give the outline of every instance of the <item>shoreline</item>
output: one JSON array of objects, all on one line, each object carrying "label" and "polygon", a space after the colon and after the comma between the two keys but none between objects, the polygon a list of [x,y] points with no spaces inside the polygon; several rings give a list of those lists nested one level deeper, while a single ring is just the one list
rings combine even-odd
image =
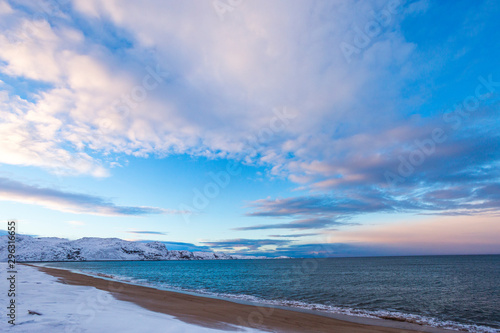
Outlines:
[{"label": "shoreline", "polygon": [[376,319],[320,312],[316,311],[278,306],[258,305],[236,300],[230,300],[174,291],[169,291],[152,287],[128,283],[75,272],[65,269],[51,268],[34,264],[23,264],[35,268],[43,272],[58,278],[61,283],[84,286],[90,286],[111,293],[116,299],[131,302],[151,311],[167,314],[175,317],[184,322],[208,328],[227,330],[234,329],[235,326],[251,328],[274,332],[331,332],[362,333],[366,332],[395,333],[427,332],[432,333],[457,332],[452,330],[448,330],[391,320]]}]

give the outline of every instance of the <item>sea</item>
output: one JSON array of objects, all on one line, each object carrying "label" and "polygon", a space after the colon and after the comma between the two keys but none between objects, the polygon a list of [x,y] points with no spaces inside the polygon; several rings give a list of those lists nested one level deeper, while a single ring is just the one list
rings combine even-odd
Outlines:
[{"label": "sea", "polygon": [[472,332],[500,332],[500,255],[470,255],[466,256],[433,256],[283,259],[239,260],[158,261],[55,262],[44,264],[50,267],[62,268],[93,275],[101,274],[120,281],[150,286],[167,290],[194,293],[200,295],[268,305],[289,307],[338,314],[403,321],[429,326]]}]

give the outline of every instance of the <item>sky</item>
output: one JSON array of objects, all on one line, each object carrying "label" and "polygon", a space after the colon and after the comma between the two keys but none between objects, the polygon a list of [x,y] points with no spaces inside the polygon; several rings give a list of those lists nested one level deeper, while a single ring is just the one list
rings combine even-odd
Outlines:
[{"label": "sky", "polygon": [[129,240],[166,242],[167,248],[278,256],[350,256],[500,253],[500,65],[500,3],[493,1],[382,0],[378,1],[224,0],[206,1],[58,0],[0,0],[0,221],[17,220],[18,233],[74,239],[85,237],[116,237]]}]

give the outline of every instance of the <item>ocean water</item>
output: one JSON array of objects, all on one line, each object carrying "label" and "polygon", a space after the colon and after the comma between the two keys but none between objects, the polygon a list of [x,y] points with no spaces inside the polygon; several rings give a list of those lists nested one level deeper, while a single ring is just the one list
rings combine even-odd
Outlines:
[{"label": "ocean water", "polygon": [[82,262],[50,263],[46,266],[70,269],[90,274],[104,274],[117,279],[171,290],[188,291],[194,293],[274,305],[278,305],[360,316],[401,320],[431,326],[474,332],[500,332],[500,255],[484,256],[432,256],[312,259],[200,261]]}]

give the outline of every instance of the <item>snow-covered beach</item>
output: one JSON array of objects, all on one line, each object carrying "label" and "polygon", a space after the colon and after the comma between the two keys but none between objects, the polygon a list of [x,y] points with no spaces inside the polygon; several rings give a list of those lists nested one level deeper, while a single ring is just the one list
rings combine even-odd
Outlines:
[{"label": "snow-covered beach", "polygon": [[[166,314],[150,311],[130,302],[118,300],[108,292],[88,286],[78,286],[60,283],[57,278],[42,272],[35,268],[23,265],[17,265],[16,321],[16,325],[12,325],[7,322],[8,318],[4,314],[0,323],[0,332],[62,332],[66,333],[89,332],[154,332],[213,333],[222,331],[217,329],[208,328],[186,323]],[[0,263],[0,267],[2,274],[2,292],[0,292],[0,303],[4,310],[9,301],[6,294],[8,287],[5,276],[7,263]],[[234,327],[233,331],[250,332],[260,332],[260,331],[248,328]],[[30,314],[27,311],[34,311],[42,315]],[[228,332],[227,328],[223,331]]]}]

